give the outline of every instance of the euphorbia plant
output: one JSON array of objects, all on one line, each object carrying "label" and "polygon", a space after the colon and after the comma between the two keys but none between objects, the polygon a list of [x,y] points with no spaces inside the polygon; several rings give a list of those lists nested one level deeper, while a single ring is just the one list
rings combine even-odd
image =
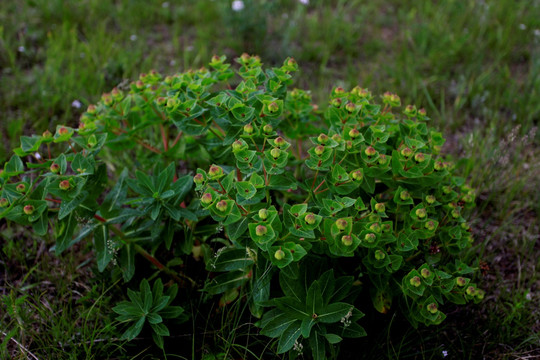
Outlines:
[{"label": "euphorbia plant", "polygon": [[[216,297],[222,306],[240,297],[248,301],[251,314],[259,319],[260,334],[277,339],[277,353],[294,352],[308,346],[315,358],[324,358],[342,338],[364,336],[360,320],[367,308],[358,308],[357,295],[370,295],[375,310],[385,313],[396,306],[413,324],[440,324],[446,304],[481,300],[483,292],[470,282],[475,264],[465,265],[462,252],[473,243],[465,217],[468,209],[475,204],[474,191],[465,185],[464,179],[453,174],[454,166],[439,154],[444,138],[427,126],[427,112],[410,105],[400,112],[400,97],[391,93],[382,94],[380,105],[367,89],[356,87],[348,91],[340,87],[333,88],[325,111],[312,104],[309,92],[297,89],[286,91],[298,64],[289,57],[280,68],[263,69],[259,58],[245,54],[237,59],[237,71],[221,57],[213,57],[209,67],[165,77],[155,72],[144,74],[127,89],[114,89],[84,113],[78,129],[58,125],[56,132],[24,137],[1,174],[0,217],[31,227],[39,235],[54,234],[57,254],[84,239],[92,239],[99,271],[118,268],[127,282],[136,274],[135,259],[137,252],[180,286],[178,302],[190,301],[181,294],[188,287],[201,287],[207,300]],[[140,293],[129,291],[131,301],[115,308],[122,321],[137,321],[124,336],[133,339],[148,319],[158,345],[163,346],[162,336],[169,334],[159,313],[175,296],[163,296],[161,282],[155,282],[153,295],[147,280],[142,280]],[[188,266],[179,271],[174,265],[191,256],[204,259],[208,281],[195,281]],[[173,316],[183,309],[171,306]]]}]

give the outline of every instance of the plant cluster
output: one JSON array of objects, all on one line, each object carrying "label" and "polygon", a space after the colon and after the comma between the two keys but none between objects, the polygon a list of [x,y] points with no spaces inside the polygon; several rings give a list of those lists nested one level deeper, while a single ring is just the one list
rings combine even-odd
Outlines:
[{"label": "plant cluster", "polygon": [[[425,111],[409,104],[399,113],[400,99],[396,94],[384,93],[380,105],[367,89],[334,87],[324,111],[312,103],[308,90],[286,90],[299,66],[289,57],[282,66],[264,70],[258,57],[245,54],[236,59],[239,66],[235,71],[224,57],[215,56],[206,68],[165,77],[154,71],[144,74],[127,88],[115,88],[81,116],[79,129],[58,125],[56,132],[24,137],[0,175],[0,217],[33,228],[38,236],[54,235],[57,255],[81,240],[93,240],[98,271],[111,270],[128,281],[140,274],[140,292],[128,290],[129,300],[114,308],[122,322],[135,322],[124,334],[125,339],[134,339],[148,320],[158,347],[164,347],[163,336],[170,334],[162,319],[190,316],[180,306],[190,301],[181,293],[192,286],[203,290],[207,302],[218,301],[222,307],[235,300],[247,301],[251,314],[259,319],[260,334],[276,339],[276,352],[298,354],[307,346],[315,358],[325,358],[343,338],[365,336],[360,320],[369,307],[359,308],[360,295],[370,296],[374,308],[383,314],[395,307],[414,324],[437,325],[445,319],[444,306],[482,300],[484,292],[471,281],[478,264],[465,262],[464,251],[473,241],[465,215],[475,202],[475,194],[440,153],[445,138],[425,124],[429,119]],[[151,287],[146,278],[148,269],[136,270],[136,253],[181,287],[172,286],[163,296],[163,284],[158,278]],[[191,268],[178,266],[191,257],[204,260],[207,276],[201,281]],[[136,167],[121,169],[127,163]]]}]

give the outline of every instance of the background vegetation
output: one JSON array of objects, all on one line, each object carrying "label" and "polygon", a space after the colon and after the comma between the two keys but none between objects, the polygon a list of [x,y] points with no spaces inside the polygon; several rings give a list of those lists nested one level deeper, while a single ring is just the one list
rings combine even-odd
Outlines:
[{"label": "background vegetation", "polygon": [[[233,11],[230,0],[177,1],[123,0],[114,1],[2,0],[0,6],[0,162],[4,162],[22,134],[40,133],[61,123],[77,126],[79,115],[104,92],[151,69],[166,73],[203,66],[213,54],[226,54],[230,59],[244,52],[260,55],[265,64],[275,65],[292,55],[302,67],[295,86],[312,90],[315,99],[322,108],[332,86],[350,88],[358,84],[380,94],[387,90],[400,94],[403,103],[426,108],[434,123],[449,139],[443,151],[466,159],[459,162],[459,170],[479,190],[477,212],[474,218],[475,249],[485,260],[485,272],[479,283],[487,292],[485,302],[451,312],[442,327],[412,330],[390,317],[378,318],[380,330],[360,342],[363,358],[460,358],[532,358],[540,355],[540,291],[539,286],[540,138],[536,130],[540,117],[540,2],[532,1],[356,1],[244,1],[242,11]],[[0,221],[0,358],[27,358],[27,349],[38,358],[122,358],[130,345],[115,340],[117,334],[110,309],[122,293],[121,287],[98,274],[84,243],[58,259],[48,251],[52,239],[38,239],[29,232]],[[232,344],[232,338],[220,338],[231,324],[205,335],[210,343]],[[139,358],[150,358],[151,348],[139,348]],[[189,334],[177,334],[180,341]]]}]

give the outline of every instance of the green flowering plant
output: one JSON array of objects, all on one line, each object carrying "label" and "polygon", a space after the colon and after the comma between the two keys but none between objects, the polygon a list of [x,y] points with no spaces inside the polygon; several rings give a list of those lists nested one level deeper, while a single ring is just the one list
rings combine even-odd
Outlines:
[{"label": "green flowering plant", "polygon": [[[360,319],[369,308],[358,308],[358,295],[370,295],[374,309],[385,314],[395,307],[414,325],[438,325],[445,319],[444,306],[482,300],[484,293],[472,282],[477,263],[465,263],[464,252],[473,242],[466,216],[475,203],[475,194],[440,152],[444,141],[442,134],[426,126],[429,119],[425,111],[409,104],[400,112],[400,97],[386,92],[379,100],[360,86],[350,90],[334,87],[324,111],[312,102],[310,92],[298,89],[286,90],[299,66],[290,57],[279,67],[264,69],[258,56],[241,55],[234,69],[224,56],[213,56],[209,67],[164,77],[155,71],[143,75],[126,89],[115,88],[81,116],[79,129],[59,125],[54,133],[21,137],[21,143],[0,174],[0,217],[32,228],[39,236],[53,235],[57,255],[82,240],[92,240],[98,269],[121,274],[126,282],[146,273],[135,268],[137,253],[151,263],[154,269],[181,286],[175,301],[182,305],[190,300],[182,294],[190,288],[202,289],[206,301],[218,301],[221,306],[237,299],[246,300],[262,335],[276,339],[276,352],[298,354],[306,345],[316,359],[325,358],[342,339],[366,335]],[[170,305],[176,294],[164,295],[161,280],[152,289],[143,277],[139,293],[129,290],[130,302],[122,302],[114,309],[123,321],[136,321],[123,336],[131,340],[149,320],[157,344],[163,348],[167,331],[159,312],[167,306],[180,316],[183,307]],[[207,277],[201,280],[190,268],[177,266],[190,257],[204,260]]]}]

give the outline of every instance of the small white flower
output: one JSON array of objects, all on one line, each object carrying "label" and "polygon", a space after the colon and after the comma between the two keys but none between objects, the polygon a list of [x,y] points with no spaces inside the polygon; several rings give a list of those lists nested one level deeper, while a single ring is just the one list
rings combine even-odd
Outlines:
[{"label": "small white flower", "polygon": [[130,40],[132,41],[136,41],[137,39],[137,35],[133,34],[130,36]]},{"label": "small white flower", "polygon": [[41,156],[37,151],[34,155],[36,159],[39,159],[37,160],[41,159]]},{"label": "small white flower", "polygon": [[237,0],[233,1],[231,6],[233,11],[240,11],[244,9],[244,2],[241,0]]},{"label": "small white flower", "polygon": [[175,66],[176,65],[176,61],[173,59],[174,60],[170,60],[169,65],[171,66]]},{"label": "small white flower", "polygon": [[25,52],[25,47],[23,46],[19,46],[18,49],[18,51],[22,53],[23,52]]},{"label": "small white flower", "polygon": [[444,350],[442,352],[443,357],[447,357],[448,355],[448,351]]},{"label": "small white flower", "polygon": [[309,4],[309,0],[299,0],[299,2],[305,5],[308,5]]},{"label": "small white flower", "polygon": [[82,105],[80,101],[78,100],[74,100],[71,104],[72,107],[77,109],[81,108]]},{"label": "small white flower", "polygon": [[163,8],[168,8],[170,4],[168,3],[170,2],[163,2],[162,5]]},{"label": "small white flower", "polygon": [[535,29],[534,31],[534,35],[538,37],[540,37],[540,29]]},{"label": "small white flower", "polygon": [[526,28],[527,28],[525,24],[520,24],[519,27],[520,30],[526,30]]}]

